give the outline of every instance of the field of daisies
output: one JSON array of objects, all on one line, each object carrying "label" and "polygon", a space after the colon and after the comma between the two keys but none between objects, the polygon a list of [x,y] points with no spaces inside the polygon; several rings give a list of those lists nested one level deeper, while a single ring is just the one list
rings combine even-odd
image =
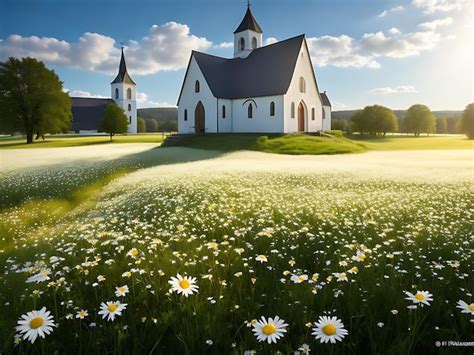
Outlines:
[{"label": "field of daisies", "polygon": [[164,148],[116,155],[96,161],[82,159],[95,147],[67,149],[57,148],[48,160],[39,149],[36,166],[21,163],[21,157],[6,157],[19,166],[0,172],[0,353],[157,354],[367,354],[372,353],[397,354],[470,351],[474,343],[474,260],[472,152],[371,152],[352,156],[292,157],[244,151],[225,155],[182,148]]}]

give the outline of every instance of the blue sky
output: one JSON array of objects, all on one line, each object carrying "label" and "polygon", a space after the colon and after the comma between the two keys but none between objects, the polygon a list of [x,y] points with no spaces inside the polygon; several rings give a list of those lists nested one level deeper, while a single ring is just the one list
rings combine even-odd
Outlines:
[{"label": "blue sky", "polygon": [[[402,110],[415,103],[424,103],[435,109],[462,109],[473,100],[473,6],[470,0],[404,0],[392,1],[370,0],[252,0],[252,10],[264,33],[264,41],[273,42],[306,33],[320,89],[326,90],[334,109],[352,109],[375,103]],[[125,43],[129,72],[137,84],[140,107],[175,105],[191,49],[227,57],[232,57],[233,32],[243,17],[246,7],[246,0],[162,0],[158,1],[90,0],[0,0],[0,61],[10,56],[20,57],[28,55],[42,60],[57,72],[70,92],[77,95],[110,96],[110,84],[118,68],[120,41]]]}]

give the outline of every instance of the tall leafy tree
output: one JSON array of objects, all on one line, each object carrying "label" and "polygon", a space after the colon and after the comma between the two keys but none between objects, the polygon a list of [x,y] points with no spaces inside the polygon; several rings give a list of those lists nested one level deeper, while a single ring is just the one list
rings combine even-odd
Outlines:
[{"label": "tall leafy tree", "polygon": [[418,136],[422,133],[434,133],[436,130],[436,125],[435,116],[431,112],[429,108],[425,105],[419,104],[415,104],[410,107],[407,111],[404,118],[403,123],[405,132],[410,133],[414,133],[415,136]]},{"label": "tall leafy tree", "polygon": [[137,131],[138,133],[142,133],[147,132],[146,121],[142,117],[138,117],[137,120]]},{"label": "tall leafy tree", "polygon": [[111,142],[113,137],[116,134],[126,133],[128,129],[128,119],[123,110],[118,106],[114,103],[111,103],[106,106],[101,122],[99,124],[98,131],[108,133],[110,137]]},{"label": "tall leafy tree", "polygon": [[394,132],[398,130],[397,118],[391,109],[378,105],[374,105],[372,106],[367,106],[362,110],[355,112],[351,119],[353,126],[353,130],[362,133],[360,134],[368,133],[372,135],[383,134],[385,135],[388,132]]},{"label": "tall leafy tree", "polygon": [[474,103],[470,103],[472,104],[467,105],[464,111],[462,116],[460,125],[462,132],[466,134],[469,139],[474,139]]},{"label": "tall leafy tree", "polygon": [[29,57],[20,59],[10,58],[5,62],[0,62],[0,131],[7,133],[21,132],[26,135],[27,143],[32,143],[34,134],[41,135],[48,133],[60,133],[69,131],[71,119],[71,100],[67,93],[64,93],[62,83],[53,70],[49,70],[41,61]]},{"label": "tall leafy tree", "polygon": [[448,133],[447,126],[447,121],[445,117],[437,117],[436,120],[436,133],[441,134],[443,134]]},{"label": "tall leafy tree", "polygon": [[146,128],[147,132],[157,132],[158,130],[158,121],[155,119],[146,119]]}]

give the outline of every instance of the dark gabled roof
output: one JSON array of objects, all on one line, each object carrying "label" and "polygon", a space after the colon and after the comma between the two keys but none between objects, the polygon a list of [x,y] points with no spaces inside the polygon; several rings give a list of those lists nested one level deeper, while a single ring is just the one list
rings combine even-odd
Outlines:
[{"label": "dark gabled roof", "polygon": [[132,80],[127,71],[123,48],[122,49],[121,59],[120,61],[119,72],[115,79],[113,80],[112,84],[115,83],[125,83],[129,84],[136,85],[134,81]]},{"label": "dark gabled roof", "polygon": [[326,94],[326,92],[322,93],[320,93],[321,98],[323,106],[331,106],[331,104]]},{"label": "dark gabled roof", "polygon": [[295,37],[253,50],[248,57],[227,59],[193,51],[192,53],[212,92],[215,97],[233,99],[238,98],[257,97],[286,94],[290,84],[300,49],[304,40],[304,35]]},{"label": "dark gabled roof", "polygon": [[258,33],[263,33],[263,32],[260,26],[259,26],[250,9],[250,7],[248,7],[244,17],[242,21],[238,27],[234,32],[234,34],[237,33],[247,30],[251,30]]},{"label": "dark gabled roof", "polygon": [[102,118],[104,111],[106,107],[109,103],[114,103],[114,100],[110,99],[92,98],[76,97],[72,97],[72,130],[76,132],[80,130],[97,130],[99,123]]}]

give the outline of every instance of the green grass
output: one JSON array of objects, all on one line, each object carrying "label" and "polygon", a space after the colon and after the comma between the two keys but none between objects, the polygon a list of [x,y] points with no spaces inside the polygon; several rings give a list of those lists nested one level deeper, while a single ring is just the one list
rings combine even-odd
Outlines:
[{"label": "green grass", "polygon": [[358,142],[362,142],[369,150],[442,150],[465,149],[474,149],[474,140],[467,139],[465,135],[437,136],[422,136],[418,137],[402,135],[394,135],[375,137],[353,135],[348,138]]},{"label": "green grass", "polygon": [[279,135],[245,134],[209,134],[205,135],[184,135],[180,137],[179,146],[209,150],[230,151],[246,150],[261,151],[270,153],[300,155],[303,154],[338,154],[360,152],[365,150],[364,144],[359,143],[355,143],[348,139],[344,138],[336,138],[318,137],[300,134]]},{"label": "green grass", "polygon": [[114,136],[111,143],[109,136],[87,136],[83,137],[75,135],[71,136],[46,136],[45,142],[40,139],[31,144],[26,144],[26,138],[17,136],[13,137],[4,136],[0,138],[0,149],[9,149],[50,148],[71,147],[93,145],[104,144],[127,143],[160,143],[164,140],[162,134],[140,134],[136,135],[120,135]]}]

